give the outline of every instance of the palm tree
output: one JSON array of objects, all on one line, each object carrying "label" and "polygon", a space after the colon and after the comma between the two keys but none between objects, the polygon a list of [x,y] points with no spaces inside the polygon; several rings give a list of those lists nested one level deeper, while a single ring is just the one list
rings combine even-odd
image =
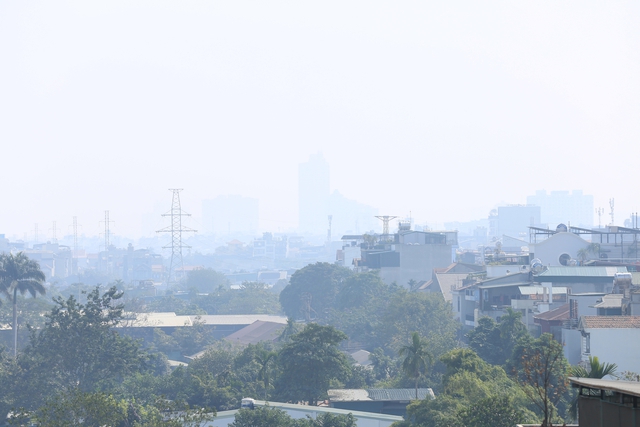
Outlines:
[{"label": "palm tree", "polygon": [[572,367],[571,372],[571,376],[582,378],[588,378],[601,379],[608,375],[616,377],[617,364],[613,363],[608,363],[604,362],[600,363],[597,356],[589,356],[589,367],[579,366]]},{"label": "palm tree", "polygon": [[274,360],[277,355],[276,352],[264,349],[256,355],[256,361],[260,364],[260,369],[258,373],[258,380],[264,381],[263,382],[265,390],[265,402],[268,398],[269,382],[270,378],[269,371],[269,365],[272,360]]},{"label": "palm tree", "polygon": [[44,287],[45,276],[37,262],[29,258],[21,252],[16,255],[10,254],[4,254],[0,255],[0,291],[12,299],[13,307],[14,356],[17,357],[17,335],[18,331],[17,316],[17,292],[23,295],[28,292],[35,298],[37,293],[43,295],[47,292]]},{"label": "palm tree", "polygon": [[[608,375],[617,378],[619,377],[616,375],[617,367],[616,363],[608,363],[604,362],[600,363],[597,356],[589,356],[589,364],[587,367],[583,366],[575,366],[570,368],[570,376],[581,378],[586,378],[601,379]],[[577,417],[577,412],[578,396],[575,396],[571,404],[570,411],[575,420]]]},{"label": "palm tree", "polygon": [[425,372],[431,364],[433,360],[431,353],[427,349],[428,344],[426,340],[419,335],[418,332],[413,332],[411,343],[400,348],[399,352],[399,356],[405,356],[402,364],[402,368],[406,375],[415,379],[415,398],[418,399],[418,381],[423,372]]}]

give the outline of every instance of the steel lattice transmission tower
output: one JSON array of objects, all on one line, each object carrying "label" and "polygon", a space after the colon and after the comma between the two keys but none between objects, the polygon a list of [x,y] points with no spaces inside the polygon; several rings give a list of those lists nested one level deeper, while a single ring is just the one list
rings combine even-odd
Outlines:
[{"label": "steel lattice transmission tower", "polygon": [[389,224],[391,220],[398,218],[397,216],[374,216],[379,219],[383,222],[383,230],[382,235],[386,236],[390,234],[389,231]]},{"label": "steel lattice transmission tower", "polygon": [[164,217],[170,217],[171,224],[163,229],[157,230],[157,233],[171,233],[171,244],[163,247],[163,249],[171,249],[171,259],[167,279],[169,283],[176,280],[175,270],[178,265],[184,274],[184,267],[182,253],[182,248],[191,248],[182,243],[182,233],[189,232],[195,232],[197,230],[182,226],[182,216],[190,216],[190,214],[183,212],[181,208],[180,197],[179,193],[183,189],[168,189],[173,192],[171,210],[167,213],[161,215]]}]

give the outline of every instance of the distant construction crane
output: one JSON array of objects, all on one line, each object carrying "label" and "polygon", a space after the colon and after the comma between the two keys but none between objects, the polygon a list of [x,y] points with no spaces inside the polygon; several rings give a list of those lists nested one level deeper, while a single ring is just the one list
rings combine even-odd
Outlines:
[{"label": "distant construction crane", "polygon": [[183,212],[181,208],[180,197],[179,193],[183,189],[169,189],[172,193],[172,203],[171,210],[167,213],[161,215],[164,217],[170,217],[171,224],[169,226],[157,231],[157,233],[171,233],[171,244],[163,247],[163,249],[171,249],[171,257],[169,269],[167,276],[168,283],[174,283],[176,280],[176,266],[180,266],[180,270],[184,275],[184,266],[182,252],[182,248],[189,248],[191,246],[183,245],[182,240],[182,233],[189,232],[195,232],[197,230],[182,226],[182,216],[190,216],[190,214]]},{"label": "distant construction crane", "polygon": [[386,236],[390,234],[389,231],[389,224],[391,220],[398,218],[397,216],[374,216],[379,219],[383,222],[383,230],[382,234]]}]

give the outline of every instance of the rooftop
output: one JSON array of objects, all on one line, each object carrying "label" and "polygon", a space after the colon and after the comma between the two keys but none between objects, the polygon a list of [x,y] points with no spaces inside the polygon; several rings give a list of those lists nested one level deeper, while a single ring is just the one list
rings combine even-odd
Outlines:
[{"label": "rooftop", "polygon": [[582,316],[580,323],[581,323],[583,329],[635,329],[640,328],[640,316]]},{"label": "rooftop", "polygon": [[[408,401],[415,400],[415,389],[336,389],[328,391],[329,399],[334,402],[345,401]],[[422,400],[428,397],[432,399],[435,397],[431,388],[418,388],[418,399]]]},{"label": "rooftop", "polygon": [[580,378],[570,377],[569,379],[571,383],[577,386],[581,386],[595,389],[608,390],[634,396],[640,397],[640,382],[625,381],[617,380],[592,379],[590,378]]},{"label": "rooftop", "polygon": [[542,313],[535,315],[533,319],[537,319],[549,321],[564,320],[569,319],[569,304],[567,303],[555,309]]},{"label": "rooftop", "polygon": [[622,308],[622,302],[624,295],[622,294],[608,294],[603,296],[602,301],[598,303],[593,306],[595,308]]},{"label": "rooftop", "polygon": [[592,266],[549,266],[546,270],[538,275],[538,277],[547,277],[551,276],[556,277],[609,277],[613,278],[616,273],[627,273],[627,267],[614,267]]}]

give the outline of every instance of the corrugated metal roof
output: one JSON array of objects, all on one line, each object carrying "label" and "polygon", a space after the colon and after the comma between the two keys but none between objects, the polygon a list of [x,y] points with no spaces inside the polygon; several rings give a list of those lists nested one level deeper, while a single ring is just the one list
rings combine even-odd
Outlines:
[{"label": "corrugated metal roof", "polygon": [[569,379],[572,383],[586,387],[596,389],[613,391],[640,397],[640,382],[631,381],[609,380],[585,378],[578,378],[570,377]]},{"label": "corrugated metal roof", "polygon": [[517,282],[515,283],[503,283],[487,285],[479,284],[478,287],[483,289],[502,288],[518,286],[527,286],[531,285],[531,282]]},{"label": "corrugated metal roof", "polygon": [[204,315],[200,316],[192,315],[177,315],[172,312],[163,312],[159,313],[127,313],[127,319],[136,319],[130,320],[131,326],[140,327],[171,327],[192,326],[199,316],[201,321],[208,325],[249,325],[257,321],[269,322],[281,324],[286,324],[287,318],[283,316],[267,315]]},{"label": "corrugated metal roof", "polygon": [[368,394],[367,390],[361,389],[334,389],[327,392],[330,401],[335,402],[345,401],[349,402],[354,401],[371,401]]},{"label": "corrugated metal roof", "polygon": [[622,308],[622,300],[624,296],[623,294],[607,294],[609,295],[604,295],[602,301],[598,303],[593,306],[595,308]]},{"label": "corrugated metal roof", "polygon": [[[519,286],[519,290],[522,295],[542,295],[544,291],[545,287],[541,286]],[[567,293],[567,287],[560,287],[554,286],[556,287],[552,287],[552,295],[559,295]]]},{"label": "corrugated metal roof", "polygon": [[[415,389],[367,389],[368,394],[370,399],[380,401],[384,400],[387,401],[406,401],[415,400],[416,396]],[[418,399],[422,400],[428,397],[433,398],[435,397],[431,388],[418,388]]]},{"label": "corrugated metal roof", "polygon": [[616,273],[623,273],[627,272],[627,267],[614,267],[592,266],[549,266],[546,271],[539,274],[538,277],[554,276],[585,277],[611,277],[613,278]]},{"label": "corrugated metal roof", "polygon": [[[283,316],[269,315],[203,315],[199,317],[208,325],[243,325],[241,324],[249,325],[257,321],[271,322],[283,324],[287,324],[287,318]],[[197,316],[189,316],[194,320],[195,320]]]}]

